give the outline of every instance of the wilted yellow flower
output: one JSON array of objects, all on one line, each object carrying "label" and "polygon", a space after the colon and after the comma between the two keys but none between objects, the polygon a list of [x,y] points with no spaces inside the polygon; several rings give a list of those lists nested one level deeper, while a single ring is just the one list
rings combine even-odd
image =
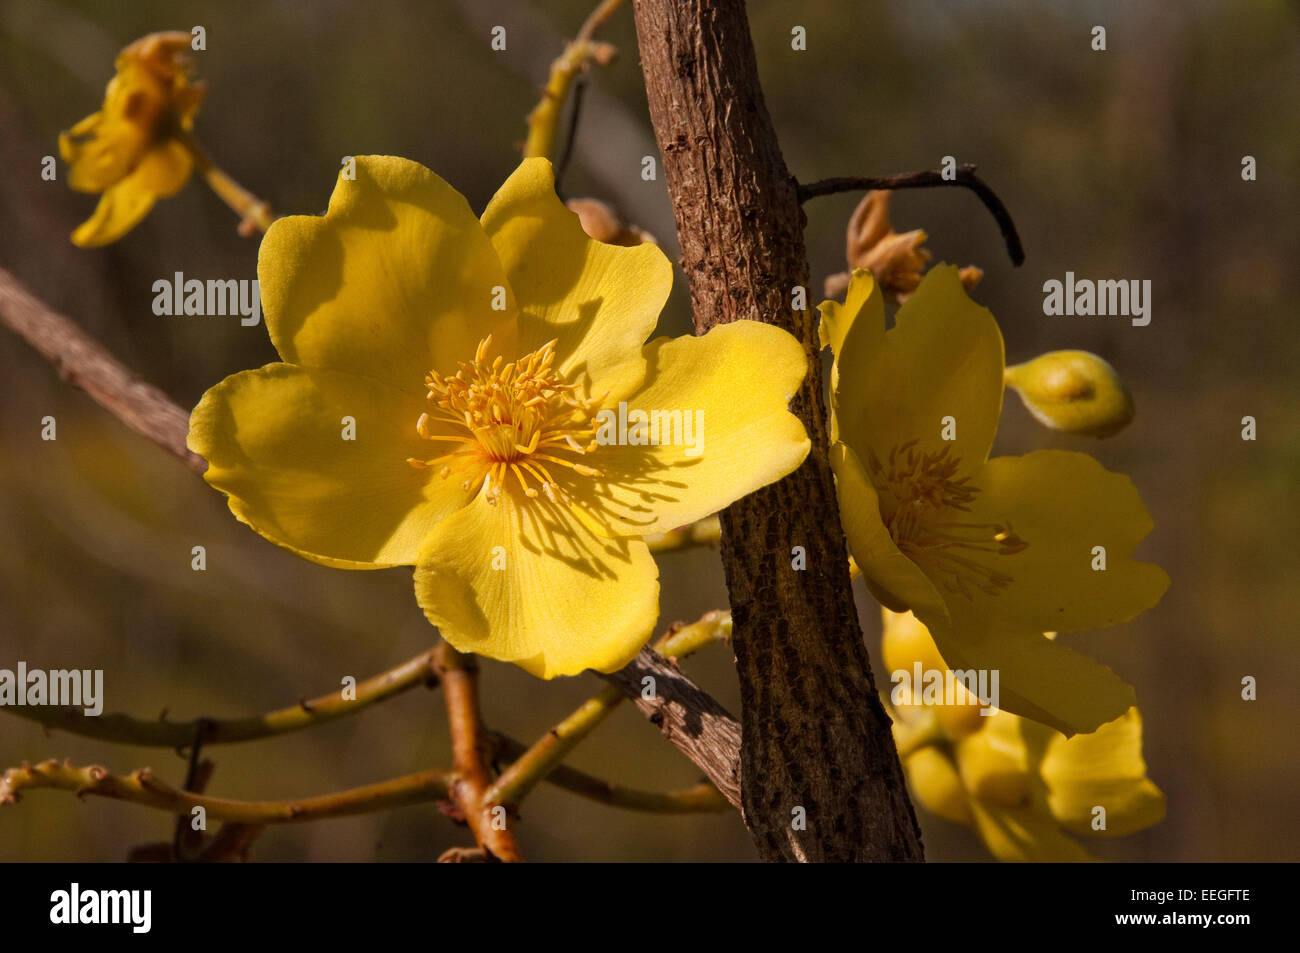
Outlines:
[{"label": "wilted yellow flower", "polygon": [[[888,299],[896,303],[904,302],[920,283],[922,273],[931,259],[931,253],[923,247],[928,235],[921,228],[900,234],[894,231],[889,210],[891,190],[879,189],[868,192],[855,209],[846,229],[846,259],[849,271],[829,276],[826,280],[824,291],[828,298],[838,298],[848,288],[852,271],[860,269],[870,271]],[[983,273],[979,268],[969,266],[960,270],[961,281],[968,290],[978,285]]]},{"label": "wilted yellow flower", "polygon": [[646,242],[658,243],[653,235],[637,226],[625,223],[608,204],[592,198],[570,198],[565,203],[566,207],[578,215],[581,224],[587,235],[601,242],[626,246],[633,246]]},{"label": "wilted yellow flower", "polygon": [[[1147,777],[1142,752],[1142,721],[1136,706],[1090,733],[1067,737],[1031,720],[1003,711],[981,716],[975,704],[952,706],[925,704],[918,699],[915,704],[892,706],[895,736],[912,792],[922,806],[941,817],[974,828],[990,851],[1003,861],[1075,861],[1095,859],[1072,837],[1120,837],[1153,825],[1165,817],[1165,796]],[[888,666],[907,670],[915,660],[928,667],[945,665],[924,626],[910,613],[898,614],[885,609],[882,649]]]},{"label": "wilted yellow flower", "polygon": [[103,194],[93,216],[74,231],[72,241],[83,248],[103,245],[122,237],[146,215],[157,199],[172,196],[186,184],[194,165],[193,155],[183,136],[190,131],[204,93],[204,85],[189,81],[189,33],[165,32],[147,35],[124,48],[115,60],[116,74],[108,84],[102,108],[59,135],[60,153],[69,166],[69,186],[78,191]]},{"label": "wilted yellow flower", "polygon": [[1002,707],[1069,733],[1091,731],[1134,705],[1133,689],[1107,668],[1043,636],[1043,632],[1097,628],[1122,622],[1157,603],[1170,581],[1158,566],[1133,560],[1132,552],[1153,523],[1129,478],[1107,471],[1087,454],[1053,451],[989,459],[1003,398],[1003,340],[991,313],[969,300],[953,266],[931,269],[887,332],[880,290],[868,272],[856,271],[845,304],[823,303],[822,341],[834,349],[831,453],[849,548],[874,596],[893,610],[913,610],[928,627],[945,659],[956,668],[1000,671]]},{"label": "wilted yellow flower", "polygon": [[620,668],[645,644],[658,615],[657,568],[642,537],[695,521],[796,469],[811,446],[802,425],[786,406],[807,371],[805,349],[792,335],[769,325],[741,320],[700,336],[647,341],[670,290],[672,267],[657,246],[616,247],[591,240],[556,195],[549,161],[525,159],[478,219],[460,194],[418,163],[394,157],[356,157],[355,180],[341,174],[324,217],[293,216],[276,220],[261,243],[258,272],[268,330],[283,362],[236,374],[209,390],[192,414],[189,446],[208,460],[207,481],[226,492],[234,515],[274,542],[328,566],[357,569],[415,565],[416,595],[427,616],[456,648],[515,663],[541,677]]}]

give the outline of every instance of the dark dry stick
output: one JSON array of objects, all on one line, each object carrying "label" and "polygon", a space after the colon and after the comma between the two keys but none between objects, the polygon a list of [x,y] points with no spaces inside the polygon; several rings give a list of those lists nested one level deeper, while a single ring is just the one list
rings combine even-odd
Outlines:
[{"label": "dark dry stick", "polygon": [[1025,256],[1022,244],[1011,215],[993,189],[976,174],[976,165],[964,164],[956,169],[955,178],[945,178],[940,170],[936,170],[871,177],[833,177],[797,187],[798,200],[802,204],[813,198],[850,191],[873,190],[893,190],[953,186],[967,188],[977,196],[996,220],[1013,264],[1017,267],[1023,263]]}]

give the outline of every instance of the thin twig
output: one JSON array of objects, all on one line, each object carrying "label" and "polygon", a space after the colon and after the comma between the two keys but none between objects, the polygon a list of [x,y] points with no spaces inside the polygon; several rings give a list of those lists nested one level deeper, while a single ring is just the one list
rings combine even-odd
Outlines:
[{"label": "thin twig", "polygon": [[487,737],[484,731],[478,701],[478,666],[473,656],[460,653],[444,641],[435,649],[434,664],[442,682],[447,708],[455,779],[449,786],[449,796],[468,824],[479,846],[501,862],[516,862],[521,860],[506,810],[501,806],[488,803],[484,796],[490,782],[486,765]]},{"label": "thin twig", "polygon": [[225,720],[202,718],[185,722],[149,721],[121,714],[108,714],[87,718],[79,707],[8,706],[0,709],[9,714],[74,734],[108,742],[141,746],[180,748],[190,745],[201,729],[203,745],[224,744],[257,740],[297,731],[353,714],[400,694],[418,685],[437,685],[437,678],[432,668],[433,650],[428,650],[396,667],[357,684],[354,699],[345,700],[340,690],[284,708],[249,718]]},{"label": "thin twig", "polygon": [[[649,813],[675,814],[679,813],[724,812],[732,809],[732,805],[706,780],[688,788],[670,791],[648,791],[624,786],[590,774],[561,763],[549,772],[543,779],[555,786],[591,800],[614,807]],[[528,749],[521,742],[493,731],[491,737],[499,755],[508,758],[520,758]]]},{"label": "thin twig", "polygon": [[176,814],[188,814],[196,807],[202,807],[208,820],[257,825],[303,822],[365,813],[444,798],[456,777],[434,769],[325,795],[286,801],[244,801],[214,798],[177,790],[157,778],[148,767],[124,776],[114,775],[102,766],[75,767],[70,761],[49,760],[34,765],[24,762],[21,767],[8,769],[0,779],[0,805],[18,802],[23,791],[36,788],[50,788],[71,791],[80,796],[93,795],[130,802]]},{"label": "thin twig", "polygon": [[851,191],[883,189],[893,190],[938,187],[960,187],[969,189],[977,196],[996,220],[1013,264],[1018,266],[1023,263],[1025,256],[1022,244],[1011,215],[993,189],[977,175],[975,164],[964,164],[956,168],[954,178],[945,178],[941,169],[873,177],[835,177],[797,186],[798,199],[801,204],[815,197]]},{"label": "thin twig", "polygon": [[159,390],[144,382],[69,319],[53,311],[40,301],[9,272],[0,267],[0,321],[31,344],[52,364],[62,377],[91,396],[95,401],[130,427],[182,460],[195,473],[203,474],[207,462],[186,448],[189,415]]},{"label": "thin twig", "polygon": [[583,739],[612,713],[623,699],[623,694],[617,687],[609,685],[545,734],[541,739],[519,756],[484,794],[485,803],[505,806],[508,812],[514,810],[526,795],[561,763]]},{"label": "thin twig", "polygon": [[622,4],[624,0],[603,0],[587,18],[573,41],[567,44],[562,54],[554,60],[540,101],[527,118],[528,135],[523,152],[525,157],[550,156],[553,150],[555,137],[565,100],[575,78],[593,62],[604,65],[612,61],[616,51],[610,44],[594,41],[594,35]]}]

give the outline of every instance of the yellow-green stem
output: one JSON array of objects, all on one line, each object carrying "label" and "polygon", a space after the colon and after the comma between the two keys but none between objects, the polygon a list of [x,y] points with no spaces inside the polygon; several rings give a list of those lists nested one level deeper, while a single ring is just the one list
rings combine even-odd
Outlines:
[{"label": "yellow-green stem", "polygon": [[594,34],[622,4],[624,0],[603,0],[589,16],[574,40],[567,45],[563,53],[553,61],[542,98],[527,118],[528,135],[524,148],[524,157],[551,157],[565,101],[575,78],[585,69],[590,61],[607,62],[612,57],[613,47],[593,40]]},{"label": "yellow-green stem", "polygon": [[255,230],[265,233],[275,218],[268,203],[250,192],[217,166],[192,136],[183,133],[179,138],[193,158],[196,172],[203,177],[209,186],[241,219],[240,234],[249,235]]}]

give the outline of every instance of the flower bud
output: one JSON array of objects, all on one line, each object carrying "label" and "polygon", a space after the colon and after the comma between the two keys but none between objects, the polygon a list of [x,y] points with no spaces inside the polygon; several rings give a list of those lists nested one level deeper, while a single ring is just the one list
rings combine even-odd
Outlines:
[{"label": "flower bud", "polygon": [[1043,424],[1051,429],[1077,434],[1099,437],[1114,435],[1133,419],[1134,409],[1130,394],[1114,368],[1102,358],[1084,351],[1066,350],[1046,353],[1025,363],[1006,368],[1005,384],[1016,390],[1028,410]]}]

